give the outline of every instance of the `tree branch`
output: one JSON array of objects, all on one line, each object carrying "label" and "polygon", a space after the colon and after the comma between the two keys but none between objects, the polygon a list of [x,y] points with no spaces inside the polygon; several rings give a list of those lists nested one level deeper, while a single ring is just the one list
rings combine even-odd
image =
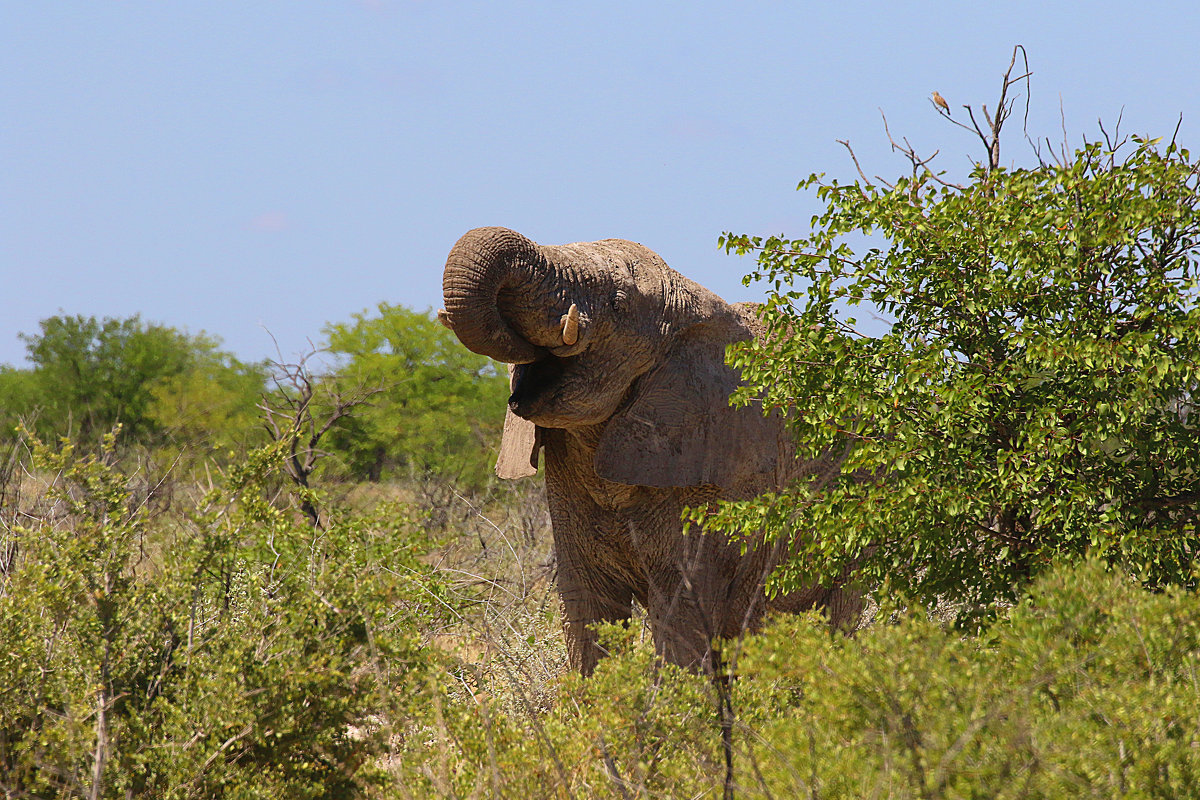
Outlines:
[{"label": "tree branch", "polygon": [[[272,440],[285,448],[284,471],[296,486],[304,490],[310,489],[309,479],[320,459],[328,454],[319,448],[322,438],[340,421],[353,415],[358,406],[367,404],[370,398],[383,391],[385,387],[359,384],[348,390],[341,387],[338,374],[327,375],[316,382],[307,365],[308,359],[322,351],[313,349],[293,363],[272,362],[274,392],[263,396],[257,407],[263,412],[263,424]],[[297,501],[301,511],[314,527],[322,528],[319,512],[309,495],[303,491]],[[313,415],[313,405],[319,389],[329,410],[318,418]]]}]

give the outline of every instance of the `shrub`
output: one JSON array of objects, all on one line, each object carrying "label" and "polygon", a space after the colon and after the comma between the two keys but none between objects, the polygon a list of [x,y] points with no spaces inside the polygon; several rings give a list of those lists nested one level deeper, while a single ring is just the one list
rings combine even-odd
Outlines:
[{"label": "shrub", "polygon": [[966,636],[933,620],[923,609],[890,611],[891,622],[863,629],[853,638],[832,634],[817,615],[780,617],[768,630],[743,642],[732,680],[731,779],[727,784],[719,694],[708,677],[658,663],[637,629],[609,628],[604,636],[619,654],[602,661],[591,680],[565,675],[549,708],[506,703],[500,690],[485,696],[442,692],[436,720],[396,764],[402,781],[417,796],[644,798],[660,797],[833,798],[1183,798],[1200,796],[1200,596],[1175,588],[1154,594],[1095,559],[1050,570],[1036,581],[1029,596],[979,636]]},{"label": "shrub", "polygon": [[749,643],[743,679],[787,687],[795,702],[757,728],[755,740],[766,778],[761,788],[776,796],[929,798],[956,797],[1143,797],[1200,797],[1200,596],[1174,588],[1162,593],[1146,592],[1133,581],[1093,560],[1044,575],[1007,619],[993,624],[984,637],[963,637],[919,613],[903,615],[898,624],[873,626],[853,640],[831,640],[804,620],[781,620],[773,630]]},{"label": "shrub", "polygon": [[0,585],[0,780],[8,796],[113,797],[352,797],[388,781],[380,756],[417,706],[415,689],[424,685],[425,660],[419,649],[419,632],[442,613],[437,582],[417,558],[424,551],[402,509],[381,507],[373,516],[336,515],[325,531],[304,524],[269,502],[263,487],[279,456],[272,447],[256,451],[184,513],[152,519],[127,490],[128,478],[111,465],[115,437],[108,436],[100,453],[80,458],[69,443],[57,451],[33,441],[33,470],[47,482],[9,538],[17,553]]},{"label": "shrub", "polygon": [[[1131,147],[1086,144],[1064,161],[1021,170],[979,165],[966,185],[950,184],[914,159],[914,175],[886,184],[805,181],[828,206],[804,239],[728,237],[728,249],[761,251],[753,278],[768,281],[772,291],[761,313],[770,336],[733,347],[732,359],[748,381],[735,397],[787,413],[804,456],[849,450],[838,481],[824,487],[805,483],[755,501],[729,504],[706,521],[710,528],[796,542],[798,556],[776,577],[779,590],[850,571],[870,588],[886,578],[930,603],[949,596],[970,615],[1016,598],[1031,578],[1059,559],[1093,553],[1153,586],[1192,582],[1200,545],[1200,432],[1193,403],[1200,380],[1200,307],[1197,292],[1200,240],[1200,169],[1178,144],[1134,139]],[[881,335],[864,335],[842,311],[868,301],[892,319]],[[862,236],[882,237],[881,246],[854,249]]]}]

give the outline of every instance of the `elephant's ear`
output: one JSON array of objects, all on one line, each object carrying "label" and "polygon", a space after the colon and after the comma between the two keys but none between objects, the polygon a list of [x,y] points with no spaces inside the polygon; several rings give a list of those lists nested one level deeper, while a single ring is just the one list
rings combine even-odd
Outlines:
[{"label": "elephant's ear", "polygon": [[787,452],[786,435],[778,415],[764,416],[758,404],[735,408],[729,406],[729,396],[741,381],[738,372],[724,362],[726,344],[750,337],[746,326],[731,317],[694,325],[678,339],[665,361],[635,384],[631,399],[609,422],[599,442],[594,464],[600,477],[623,484],[668,487],[716,486],[735,496],[755,494],[778,487],[781,453]]},{"label": "elephant's ear", "polygon": [[[537,473],[538,454],[540,447],[540,439],[535,423],[518,417],[510,410],[506,410],[500,450],[495,469],[497,476],[503,479],[517,479],[531,476]],[[509,365],[510,387],[514,367]]]}]

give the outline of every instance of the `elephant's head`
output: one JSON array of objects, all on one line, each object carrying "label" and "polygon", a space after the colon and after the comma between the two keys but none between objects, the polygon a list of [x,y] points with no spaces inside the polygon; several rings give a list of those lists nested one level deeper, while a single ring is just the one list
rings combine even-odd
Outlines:
[{"label": "elephant's head", "polygon": [[[443,281],[445,308],[438,316],[470,350],[510,364],[512,389],[504,445],[508,449],[517,438],[536,449],[531,423],[546,428],[579,428],[620,418],[619,434],[610,423],[596,457],[598,474],[618,482],[649,485],[692,485],[713,477],[716,463],[731,456],[729,438],[739,436],[738,422],[729,418],[728,398],[738,376],[723,363],[727,343],[752,336],[744,317],[710,291],[672,270],[656,253],[637,243],[617,239],[544,247],[511,230],[493,227],[470,230],[455,244],[447,260]],[[530,473],[524,466],[509,477]],[[690,461],[692,472],[679,465]]]},{"label": "elephant's head", "polygon": [[661,275],[666,266],[652,251],[631,242],[611,241],[555,247],[538,245],[514,231],[501,228],[479,228],[466,233],[451,250],[444,273],[445,312],[440,317],[470,350],[515,365],[510,409],[518,416],[545,427],[570,427],[594,424],[612,416],[630,383],[652,365],[664,322]]}]

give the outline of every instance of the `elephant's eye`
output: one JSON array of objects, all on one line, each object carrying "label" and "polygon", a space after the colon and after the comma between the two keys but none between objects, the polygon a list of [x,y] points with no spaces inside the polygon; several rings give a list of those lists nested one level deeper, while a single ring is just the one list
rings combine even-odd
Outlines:
[{"label": "elephant's eye", "polygon": [[612,305],[614,310],[621,311],[625,309],[627,305],[627,295],[625,289],[621,288],[617,288],[613,296]]}]

